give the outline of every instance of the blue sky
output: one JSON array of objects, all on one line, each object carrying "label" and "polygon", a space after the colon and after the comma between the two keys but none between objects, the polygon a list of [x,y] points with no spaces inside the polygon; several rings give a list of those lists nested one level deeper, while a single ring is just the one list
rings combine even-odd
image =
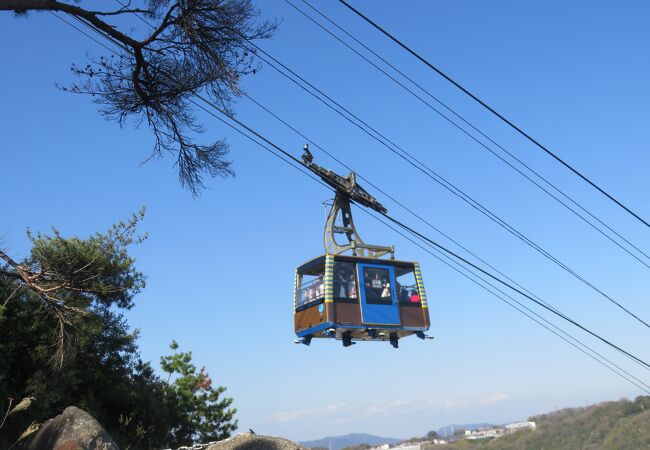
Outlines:
[{"label": "blue sky", "polygon": [[[126,315],[130,324],[141,331],[140,347],[144,358],[156,362],[174,338],[234,397],[241,427],[298,440],[360,431],[396,437],[420,435],[449,423],[516,420],[561,407],[640,395],[640,391],[456,274],[390,230],[357,212],[356,220],[365,241],[396,245],[398,258],[420,261],[430,303],[433,341],[405,340],[399,350],[375,343],[343,349],[338,342],[314,342],[310,348],[293,345],[292,298],[293,269],[302,262],[322,252],[323,203],[328,191],[199,111],[205,127],[204,142],[227,137],[237,178],[209,180],[208,189],[197,199],[180,188],[171,157],[142,164],[153,145],[150,131],[127,123],[123,128],[101,117],[91,99],[58,91],[54,84],[72,82],[69,66],[107,51],[48,14],[33,14],[22,20],[5,13],[0,16],[0,164],[5,192],[0,228],[6,250],[16,258],[29,251],[24,229],[47,231],[52,224],[68,235],[87,236],[145,206],[148,212],[142,226],[151,238],[132,250],[148,284]],[[647,57],[649,5],[645,2],[492,2],[416,1],[395,3],[382,1],[352,3],[648,219],[648,201],[650,62]],[[284,2],[259,2],[262,17],[283,19],[275,37],[259,45],[305,77],[642,317],[649,318],[647,269],[629,257],[310,23]],[[421,215],[564,312],[645,359],[648,330],[420,174],[264,65],[261,71],[242,80],[245,91]],[[318,2],[321,9],[602,218],[643,249],[650,250],[650,233],[643,227],[332,0]],[[243,97],[233,105],[238,117],[298,156],[304,141]],[[593,346],[646,382],[648,374],[576,332]],[[442,238],[380,196],[391,213],[445,243]],[[345,174],[345,170],[315,149],[316,162]],[[128,23],[137,32],[141,22]]]}]

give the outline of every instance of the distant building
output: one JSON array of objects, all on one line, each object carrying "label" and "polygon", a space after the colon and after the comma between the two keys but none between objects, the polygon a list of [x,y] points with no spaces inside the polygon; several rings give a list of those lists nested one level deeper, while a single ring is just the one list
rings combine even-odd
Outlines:
[{"label": "distant building", "polygon": [[523,422],[519,422],[505,425],[506,431],[509,433],[528,429],[533,430],[537,429],[536,428],[536,423],[534,422],[529,421],[525,421]]},{"label": "distant building", "polygon": [[507,433],[512,433],[524,430],[535,430],[537,425],[533,422],[528,421],[524,422],[520,422],[508,424],[498,427],[482,428],[478,430],[466,430],[465,433],[464,438],[468,440],[493,439],[500,437]]},{"label": "distant building", "polygon": [[473,430],[465,430],[465,439],[471,440],[488,439],[493,439],[502,436],[505,432],[503,428],[495,427]]}]

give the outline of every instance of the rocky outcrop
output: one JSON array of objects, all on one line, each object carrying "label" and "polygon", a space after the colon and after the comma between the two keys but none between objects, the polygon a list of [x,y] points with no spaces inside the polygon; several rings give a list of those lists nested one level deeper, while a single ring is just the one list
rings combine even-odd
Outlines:
[{"label": "rocky outcrop", "polygon": [[281,438],[268,436],[264,436],[250,433],[243,433],[233,437],[210,445],[206,450],[307,450],[306,448],[294,442]]},{"label": "rocky outcrop", "polygon": [[63,413],[45,422],[39,430],[32,435],[22,447],[26,450],[120,450],[103,427],[91,415],[76,407],[72,406],[65,409]]},{"label": "rocky outcrop", "polygon": [[[76,407],[67,407],[62,414],[47,421],[21,446],[21,450],[120,450],[103,427],[88,413]],[[198,444],[191,447],[181,447],[176,450],[308,450],[307,448],[289,440],[277,437],[259,435],[252,433],[242,433],[231,438],[207,444]]]}]

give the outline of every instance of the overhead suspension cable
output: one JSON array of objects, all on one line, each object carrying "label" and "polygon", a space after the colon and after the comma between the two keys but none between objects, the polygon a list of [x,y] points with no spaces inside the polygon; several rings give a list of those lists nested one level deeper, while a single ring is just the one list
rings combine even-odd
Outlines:
[{"label": "overhead suspension cable", "polygon": [[[638,363],[647,369],[650,369],[650,364],[637,357],[582,325],[564,314],[558,311],[544,302],[538,300],[492,274],[488,271],[483,269],[431,239],[409,227],[386,213],[381,215],[403,229],[432,245],[454,259],[465,264],[491,278],[497,282],[523,296],[534,303],[573,325]],[[225,116],[275,149],[294,162],[301,162],[289,152],[283,149],[255,130],[233,116],[212,102],[200,96],[197,96],[204,102],[208,104]],[[312,178],[324,185],[319,179]],[[246,136],[254,142],[258,142],[248,136]],[[297,169],[301,169],[292,164],[290,165]],[[647,387],[645,383],[637,379],[637,380]],[[522,303],[513,300],[523,307]],[[330,186],[325,185],[328,189],[332,190]],[[641,389],[645,391],[647,390],[637,385]],[[310,175],[302,170],[302,173]],[[504,292],[495,287],[498,291]],[[590,348],[583,344],[585,347]]]},{"label": "overhead suspension cable", "polygon": [[402,48],[421,62],[441,76],[509,126],[561,164],[635,218],[650,229],[650,224],[636,213],[622,203],[613,196],[553,152],[518,126],[498,112],[470,91],[420,55],[372,20],[344,0],[337,0],[341,3]]},{"label": "overhead suspension cable", "polygon": [[[302,163],[290,153],[278,146],[268,139],[256,131],[237,119],[227,112],[220,108],[213,102],[197,94],[199,99],[235,123],[266,143],[281,153],[281,155],[230,124],[219,118],[215,114],[193,101],[192,103],[230,127],[250,140],[276,156],[277,157],[317,182],[329,189],[331,188],[320,180],[304,170],[298,164]],[[650,368],[648,364],[605,339],[572,321],[571,323],[577,326],[622,353],[646,367]],[[112,50],[58,15],[53,13],[58,18],[67,24],[96,42],[112,51]],[[645,389],[632,381],[615,370],[588,354],[588,355],[615,373],[641,389],[645,391]],[[410,231],[408,232],[415,233],[422,238],[423,236],[407,227],[386,214],[384,216],[391,221]],[[511,286],[485,271],[478,269],[489,276],[512,289]],[[566,316],[547,307],[548,310],[565,320],[567,320]],[[90,27],[92,30],[106,38],[109,37],[94,28]],[[646,384],[629,374],[627,374],[644,385]],[[426,239],[429,242],[434,243],[436,242]],[[461,257],[460,261],[465,261]],[[435,245],[444,248],[438,244]],[[88,26],[85,22],[81,22]],[[612,363],[617,368],[616,364]]]},{"label": "overhead suspension cable", "polygon": [[[327,150],[305,135],[283,119],[249,95],[244,93],[244,96],[277,120],[293,131],[312,145],[320,150],[332,159],[347,169],[354,172],[358,178],[362,180],[406,211],[431,228],[449,240],[513,284],[525,292],[554,310],[558,309],[539,297],[518,283],[498,269],[480,257],[447,234],[443,232],[428,221],[382,189],[360,173],[351,167]],[[483,282],[488,284],[524,308],[528,309],[526,306],[522,305],[512,297],[478,275],[473,275],[480,278]],[[558,328],[558,330],[587,348],[591,351],[597,353],[591,348],[582,343]],[[388,224],[387,226],[403,236],[405,235]],[[483,286],[481,286],[507,303],[509,303],[496,294]],[[450,258],[435,247],[432,248],[437,251],[447,258]],[[550,326],[557,328],[555,325],[549,322]],[[426,251],[439,259],[428,250],[424,249]],[[409,241],[414,242],[411,238],[406,237]],[[374,216],[375,220],[382,220]],[[540,317],[541,320],[546,321],[546,319]],[[418,243],[414,244],[422,248]],[[471,280],[475,283],[480,284],[474,280]],[[608,360],[610,364],[615,364]],[[369,213],[362,209],[363,212]]]},{"label": "overhead suspension cable", "polygon": [[[257,50],[257,57],[293,83],[312,96],[396,155],[421,172],[426,176],[478,211],[567,272],[611,303],[649,329],[650,324],[568,266],[497,215],[439,174],[394,142],[321,90],[258,46],[252,43],[253,48]],[[305,85],[314,90],[314,92],[308,89]],[[260,53],[267,57],[261,56]],[[283,71],[278,66],[282,67]]]},{"label": "overhead suspension cable", "polygon": [[429,221],[417,213],[380,187],[361,173],[344,162],[335,155],[304,134],[247,93],[242,94],[256,105],[288,128],[311,144],[314,147],[320,150],[333,160],[348,170],[355,173],[358,178],[362,180],[377,191],[392,201],[401,208],[427,226],[441,235],[467,253],[514,284],[539,300],[552,307],[552,306],[529,291],[503,272],[452,237],[435,226]]},{"label": "overhead suspension cable", "polygon": [[[440,251],[447,253],[447,257],[453,261],[450,257],[457,259],[516,292],[594,337],[636,362],[646,369],[650,369],[650,365],[608,340],[603,338],[557,310],[542,300],[538,300],[477,266],[441,245],[410,228],[387,214],[381,214],[387,219],[421,239],[434,246]],[[553,324],[489,282],[479,277],[484,283],[488,284],[540,319],[556,329],[560,332],[605,360],[644,386],[640,386],[604,363],[577,346],[529,315],[523,312],[484,286],[482,287],[542,326],[595,360],[616,373],[642,390],[648,393],[648,385],[606,358],[599,353]],[[295,162],[299,160],[288,152],[275,144],[259,133],[225,111],[209,100],[199,97],[215,109],[257,137],[270,145]],[[312,176],[312,178],[331,190],[331,188]],[[424,249],[442,262],[448,264],[430,252]],[[262,144],[243,134],[257,144]],[[374,217],[370,212],[360,207],[365,212]],[[387,225],[401,235],[405,237],[402,233]],[[214,115],[202,107],[200,108],[214,116]],[[291,164],[293,168],[301,169]],[[471,280],[475,283],[480,285],[477,281]],[[406,236],[407,240],[413,241]],[[302,173],[309,174],[301,170]],[[457,260],[456,265],[460,265]]]},{"label": "overhead suspension cable", "polygon": [[[558,197],[502,156],[425,99],[331,31],[295,5],[291,0],[283,0],[307,19],[391,80],[476,143],[567,209],[614,244],[646,267],[650,269],[650,264],[642,259],[564,201]],[[303,3],[388,66],[405,79],[412,84],[451,114],[509,156],[553,190],[570,202],[650,261],[650,256],[633,243],[592,213],[515,155],[482,131],[448,105],[355,37],[306,0],[302,0]]]},{"label": "overhead suspension cable", "polygon": [[[621,353],[629,357],[639,363],[647,369],[650,369],[650,364],[639,358],[607,339],[594,332],[562,313],[529,295],[521,290],[461,256],[396,219],[384,212],[383,216],[391,222],[412,234],[434,246],[456,260],[476,270],[531,301],[539,306],[573,325]],[[300,161],[290,153],[275,144],[267,138],[255,130],[222,109],[212,102],[199,96],[205,102],[209,103],[211,106],[234,122],[271,146],[292,160],[298,162]]]},{"label": "overhead suspension cable", "polygon": [[[646,392],[650,386],[632,374],[609,359],[534,311],[477,274],[466,267],[464,267],[434,247],[433,247],[441,256],[437,255],[423,245],[390,224],[365,209],[358,208],[362,211],[389,228],[450,268],[462,276],[483,289],[495,297],[566,342],[597,362]],[[632,380],[628,379],[626,375],[645,387],[640,386]],[[503,296],[507,297],[518,306],[503,298]],[[613,369],[612,366],[621,371],[624,375]],[[486,285],[490,286],[492,289],[488,288]]]},{"label": "overhead suspension cable", "polygon": [[596,334],[562,313],[544,304],[521,290],[497,277],[486,270],[424,235],[387,214],[383,214],[387,219],[403,229],[436,247],[462,263],[469,266],[519,294],[541,307],[558,316],[577,327],[600,340],[615,349],[628,356],[650,369],[650,365],[646,362],[636,357],[604,338]]},{"label": "overhead suspension cable", "polygon": [[[521,295],[539,306],[573,325],[609,346],[639,363],[647,369],[650,369],[650,364],[632,354],[624,349],[587,328],[564,314],[541,302],[519,289],[459,255],[433,240],[420,233],[384,212],[383,216],[387,219],[410,233],[419,237],[460,262],[477,270],[497,282]],[[292,160],[300,161],[290,153],[278,146],[258,132],[222,109],[212,102],[202,98],[203,102],[207,101],[214,108],[234,122],[271,146]]]},{"label": "overhead suspension cable", "polygon": [[[398,84],[422,101],[464,133],[474,140],[489,151],[495,156],[511,167],[527,179],[575,214],[619,247],[636,259],[642,264],[649,268],[649,265],[620,244],[573,209],[519,170],[510,163],[497,154],[490,148],[470,134],[438,110],[369,60],[310,17],[294,5],[288,0],[284,0],[302,14],[356,53]],[[569,197],[527,165],[480,130],[466,120],[447,105],[440,100],[400,71],[390,63],[377,54],[349,33],[343,29],[314,7],[305,0],[301,0],[307,5],[336,26],[353,39],[387,64],[449,111],[493,143],[541,179],[608,229],[639,252],[648,258],[650,257],[639,248]],[[138,14],[135,14],[139,19],[153,29],[156,27]],[[251,42],[254,47],[263,52],[290,71],[286,66],[285,66]],[[283,73],[269,62],[265,60],[266,63],[270,65],[277,71],[287,78],[287,75]],[[310,86],[326,97],[331,101],[334,101],[317,88]],[[124,3],[120,0],[114,0],[123,7]],[[335,102],[333,103],[345,110],[342,106]],[[313,96],[316,94],[307,91]],[[305,88],[296,83],[303,89]],[[607,295],[601,292],[601,295]],[[294,75],[300,77],[293,72]]]}]

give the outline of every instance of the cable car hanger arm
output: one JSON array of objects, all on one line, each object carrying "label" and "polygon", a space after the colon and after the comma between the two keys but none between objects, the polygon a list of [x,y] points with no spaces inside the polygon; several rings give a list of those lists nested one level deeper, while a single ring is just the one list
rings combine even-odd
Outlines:
[{"label": "cable car hanger arm", "polygon": [[[392,259],[394,259],[394,246],[383,246],[366,244],[360,237],[353,221],[350,203],[354,202],[372,209],[383,215],[387,214],[387,209],[373,197],[357,184],[355,172],[351,172],[347,177],[343,177],[314,163],[313,156],[305,143],[302,164],[318,176],[326,183],[334,189],[336,193],[334,201],[328,214],[324,232],[324,246],[327,254],[341,254],[349,250],[356,256],[365,256],[373,258],[378,258],[390,253]],[[337,234],[343,234],[347,239],[347,244],[339,244],[336,239]],[[342,226],[337,226],[336,221],[340,214]]]},{"label": "cable car hanger arm", "polygon": [[302,159],[303,164],[310,170],[321,178],[325,182],[334,188],[337,193],[341,191],[346,194],[349,198],[355,202],[372,209],[382,214],[386,214],[387,210],[383,205],[360,186],[356,183],[356,174],[352,171],[347,177],[343,177],[314,163],[313,156],[308,148],[308,144],[305,144]]}]

